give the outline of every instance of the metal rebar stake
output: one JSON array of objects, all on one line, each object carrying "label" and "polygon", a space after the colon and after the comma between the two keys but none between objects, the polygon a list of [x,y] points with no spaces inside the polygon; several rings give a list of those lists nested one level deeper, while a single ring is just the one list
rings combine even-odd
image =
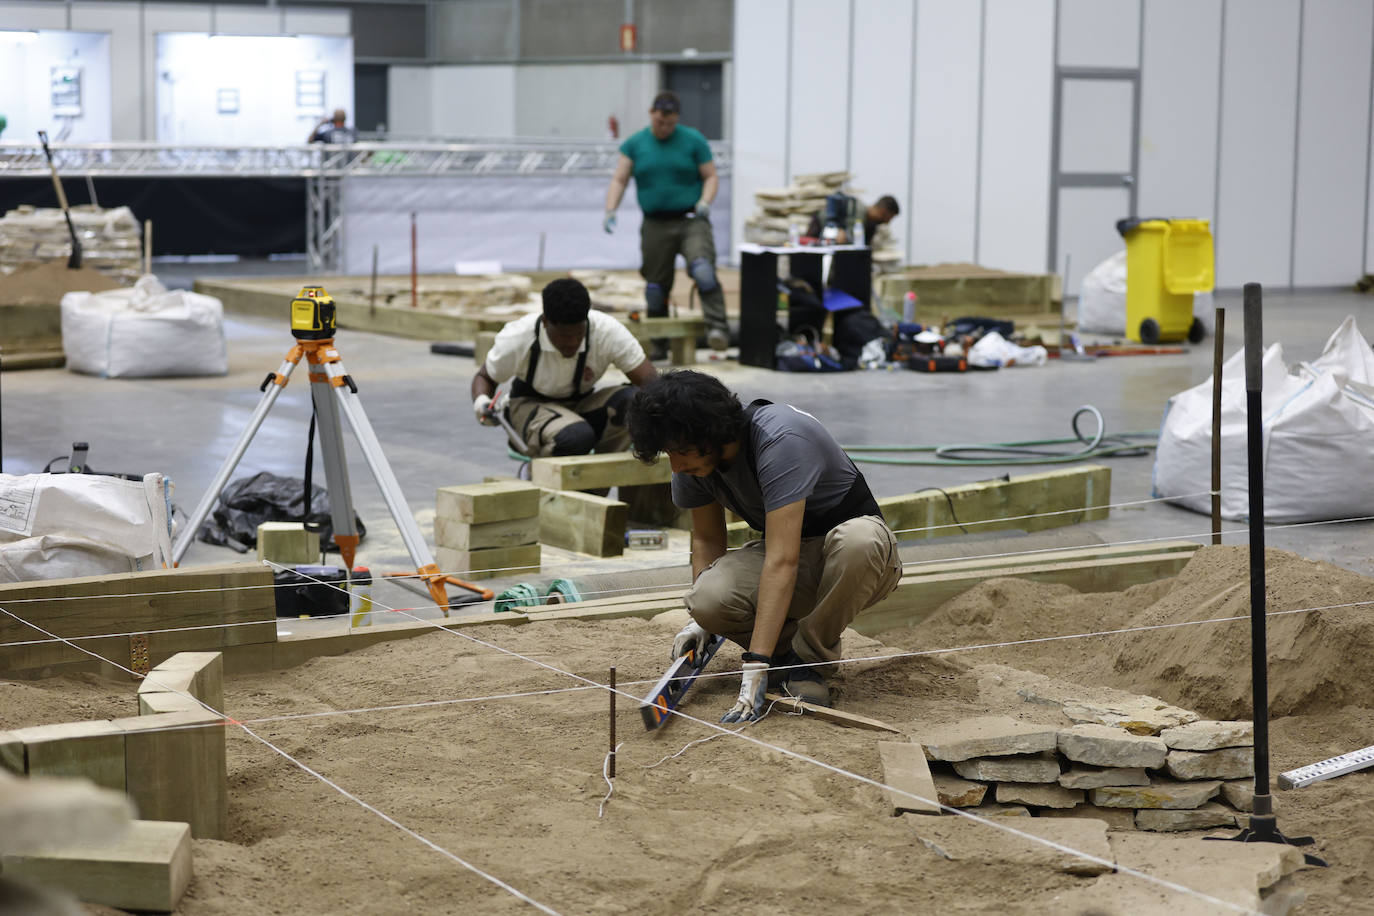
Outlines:
[{"label": "metal rebar stake", "polygon": [[610,749],[608,767],[608,778],[615,778],[616,756],[616,666],[611,666],[609,670],[609,741]]},{"label": "metal rebar stake", "polygon": [[[1264,519],[1262,380],[1263,344],[1261,321],[1261,286],[1257,282],[1244,285],[1244,343],[1246,386],[1250,564],[1250,600],[1255,782],[1253,809],[1248,826],[1233,837],[1209,837],[1205,839],[1245,842],[1266,842],[1297,846],[1313,845],[1314,837],[1286,837],[1278,830],[1270,790],[1269,759],[1266,611],[1265,586],[1266,581]],[[1306,864],[1325,867],[1327,862],[1307,852],[1304,856]]]}]

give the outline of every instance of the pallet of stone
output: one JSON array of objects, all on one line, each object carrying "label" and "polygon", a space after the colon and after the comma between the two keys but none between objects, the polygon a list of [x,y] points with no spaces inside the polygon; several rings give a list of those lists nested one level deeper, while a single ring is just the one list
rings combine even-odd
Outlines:
[{"label": "pallet of stone", "polygon": [[467,579],[499,578],[536,572],[540,569],[540,489],[527,481],[497,480],[482,483],[443,487],[437,491],[435,527],[437,563],[444,572]]},{"label": "pallet of stone", "polygon": [[[271,570],[258,564],[244,563],[5,584],[0,586],[0,603],[19,617],[66,639],[82,637],[82,647],[125,668],[132,667],[135,652],[145,652],[153,665],[180,651],[217,651],[226,647],[276,641],[276,617]],[[125,676],[123,672],[57,639],[44,639],[23,622],[11,618],[0,621],[0,649],[0,676],[32,678],[72,672],[108,670],[111,675]]]}]

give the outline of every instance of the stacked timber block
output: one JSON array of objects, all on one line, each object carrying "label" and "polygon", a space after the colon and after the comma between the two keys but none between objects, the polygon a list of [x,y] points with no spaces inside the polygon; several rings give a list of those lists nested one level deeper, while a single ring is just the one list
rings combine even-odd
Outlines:
[{"label": "stacked timber block", "polygon": [[[626,451],[600,454],[533,459],[531,463],[531,481],[543,490],[540,530],[541,542],[564,549],[601,556],[619,556],[623,551],[626,528],[629,519],[652,524],[667,525],[677,521],[678,512],[671,502],[670,484],[671,470],[665,455],[652,464],[645,464]],[[583,491],[606,491],[617,486],[621,500],[615,500]]]},{"label": "stacked timber block", "polygon": [[437,490],[435,529],[438,565],[446,573],[468,579],[501,578],[540,571],[540,488],[530,483],[516,480],[498,480],[484,483],[444,487]]},{"label": "stacked timber block", "polygon": [[1033,724],[1008,717],[981,717],[919,735],[941,804],[996,814],[1091,817],[1106,821],[1111,828],[1174,831],[1236,826],[1239,812],[1250,810],[1253,800],[1253,728],[1250,722],[1204,721],[1184,710],[1163,705],[1152,718],[1114,724],[1083,722],[1066,727]]},{"label": "stacked timber block", "polygon": [[303,522],[268,522],[259,524],[257,530],[257,555],[259,562],[266,560],[286,566],[319,563],[321,555],[319,531],[307,530]]}]

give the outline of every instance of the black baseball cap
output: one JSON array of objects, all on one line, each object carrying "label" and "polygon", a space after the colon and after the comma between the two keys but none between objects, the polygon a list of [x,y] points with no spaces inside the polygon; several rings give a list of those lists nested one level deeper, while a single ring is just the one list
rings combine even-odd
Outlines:
[{"label": "black baseball cap", "polygon": [[651,110],[657,110],[667,114],[671,114],[680,113],[680,100],[677,94],[669,89],[658,93],[655,97],[651,106]]}]

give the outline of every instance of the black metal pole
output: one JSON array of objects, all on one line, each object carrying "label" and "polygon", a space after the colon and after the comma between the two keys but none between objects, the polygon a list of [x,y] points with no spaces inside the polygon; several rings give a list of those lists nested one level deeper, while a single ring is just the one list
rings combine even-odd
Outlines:
[{"label": "black metal pole", "polygon": [[1250,592],[1255,784],[1255,799],[1251,827],[1258,832],[1262,829],[1255,821],[1267,819],[1269,830],[1273,828],[1272,804],[1269,776],[1266,607],[1265,596],[1266,573],[1265,562],[1262,406],[1262,377],[1263,345],[1261,307],[1261,286],[1255,282],[1244,285],[1244,339],[1246,386],[1250,565]]},{"label": "black metal pole", "polygon": [[608,772],[609,778],[614,778],[616,773],[616,666],[611,666],[609,670],[609,737],[610,751],[609,755]]},{"label": "black metal pole", "polygon": [[1213,409],[1212,430],[1211,482],[1212,545],[1222,544],[1221,523],[1221,411],[1224,353],[1224,327],[1225,309],[1218,306],[1215,311],[1214,356],[1214,378],[1212,403]]}]

